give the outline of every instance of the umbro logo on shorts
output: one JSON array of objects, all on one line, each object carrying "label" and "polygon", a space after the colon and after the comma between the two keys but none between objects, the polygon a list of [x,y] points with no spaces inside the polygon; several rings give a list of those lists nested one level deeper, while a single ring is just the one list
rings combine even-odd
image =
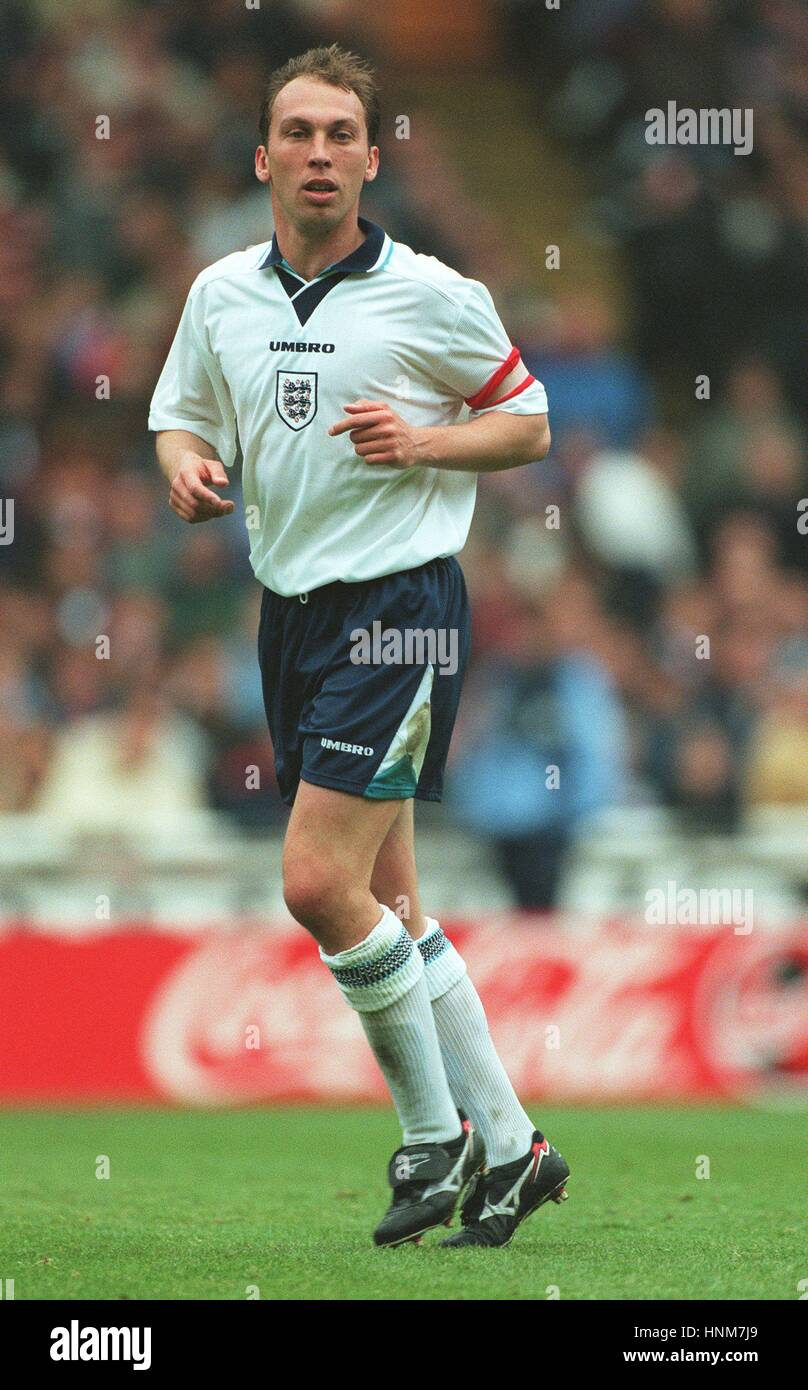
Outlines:
[{"label": "umbro logo on shorts", "polygon": [[367,756],[372,756],[374,753],[374,749],[370,747],[338,741],[322,737],[321,740],[321,746],[326,749]]}]

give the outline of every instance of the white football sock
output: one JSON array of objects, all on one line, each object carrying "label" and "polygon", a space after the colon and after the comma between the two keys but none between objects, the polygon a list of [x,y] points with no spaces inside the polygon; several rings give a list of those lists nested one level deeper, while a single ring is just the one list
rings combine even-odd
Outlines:
[{"label": "white football sock", "polygon": [[404,1145],[457,1139],[462,1129],[447,1081],[427,986],[422,957],[399,918],[384,905],[380,922],[360,944],[330,957],[320,949],[321,960],[330,968],[347,1002],[357,1011],[372,1049],[389,1087],[402,1125]]},{"label": "white football sock", "polygon": [[427,931],[416,943],[425,964],[425,974],[446,1073],[455,1104],[467,1114],[485,1143],[487,1165],[491,1167],[510,1162],[527,1154],[531,1146],[534,1126],[521,1105],[491,1039],[482,1002],[467,973],[466,964],[445,935],[435,919],[426,917]]}]

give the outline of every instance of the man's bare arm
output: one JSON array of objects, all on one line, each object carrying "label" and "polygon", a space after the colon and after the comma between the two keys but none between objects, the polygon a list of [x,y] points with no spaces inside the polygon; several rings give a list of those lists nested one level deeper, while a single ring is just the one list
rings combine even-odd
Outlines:
[{"label": "man's bare arm", "polygon": [[403,469],[422,466],[458,471],[493,472],[525,465],[544,458],[549,451],[551,440],[547,414],[518,416],[503,410],[494,410],[461,425],[417,427],[409,425],[385,403],[360,400],[345,406],[346,416],[329,429],[329,435],[338,435],[348,431],[357,455],[370,465],[383,464]]},{"label": "man's bare arm", "polygon": [[233,501],[224,501],[205,484],[226,488],[229,482],[225,468],[217,457],[215,449],[201,437],[184,430],[165,430],[156,433],[156,451],[160,468],[170,484],[169,505],[183,519],[192,524],[231,514],[235,508]]},{"label": "man's bare arm", "polygon": [[549,451],[551,440],[547,414],[518,416],[503,410],[495,410],[462,424],[419,429],[416,451],[420,465],[457,471],[494,472],[528,464],[543,459]]}]

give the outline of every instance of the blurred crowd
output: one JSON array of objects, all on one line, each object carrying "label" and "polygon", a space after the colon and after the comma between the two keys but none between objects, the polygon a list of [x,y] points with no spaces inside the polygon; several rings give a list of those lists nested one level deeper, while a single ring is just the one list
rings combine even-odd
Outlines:
[{"label": "blurred crowd", "polygon": [[[554,444],[549,460],[524,476],[503,474],[483,482],[483,508],[466,568],[471,570],[484,646],[465,698],[466,731],[457,754],[458,814],[493,839],[521,902],[537,906],[553,902],[567,849],[592,813],[614,804],[664,805],[681,828],[730,834],[753,807],[808,806],[808,377],[808,9],[798,0],[569,0],[555,13],[525,0],[503,0],[507,52],[542,131],[584,175],[590,194],[582,215],[589,237],[617,254],[628,291],[628,311],[618,324],[608,295],[588,288],[548,297],[526,284],[518,341],[531,368],[547,387]],[[744,156],[725,146],[649,145],[645,113],[672,102],[682,108],[752,108],[755,146]]]},{"label": "blurred crowd", "polygon": [[[492,842],[520,903],[551,904],[569,844],[592,815],[613,804],[665,804],[689,827],[732,831],[750,805],[808,803],[808,538],[805,351],[808,341],[808,11],[796,0],[565,0],[563,17],[524,0],[502,0],[504,54],[543,127],[589,175],[591,232],[619,249],[633,309],[624,323],[597,289],[556,294],[504,244],[499,220],[476,206],[440,132],[424,115],[407,141],[383,140],[382,173],[365,200],[364,213],[403,240],[486,282],[500,305],[531,305],[510,328],[549,395],[554,446],[547,462],[481,479],[479,509],[463,562],[474,607],[474,652],[451,761],[447,806],[455,820]],[[151,812],[213,807],[254,828],[282,822],[254,655],[259,600],[240,518],[189,528],[169,511],[146,423],[148,403],[194,275],[217,257],[272,235],[271,201],[252,173],[259,105],[268,70],[324,37],[315,6],[278,0],[255,11],[221,0],[9,0],[0,12],[0,489],[6,504],[0,536],[0,812],[35,809],[98,829],[134,822]],[[666,103],[755,107],[755,151],[745,158],[717,148],[650,147],[643,138],[644,109]],[[336,38],[362,48],[347,19]]]}]

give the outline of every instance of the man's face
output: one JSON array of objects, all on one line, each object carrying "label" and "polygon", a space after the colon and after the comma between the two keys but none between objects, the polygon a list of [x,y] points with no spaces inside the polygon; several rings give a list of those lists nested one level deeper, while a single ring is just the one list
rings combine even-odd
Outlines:
[{"label": "man's face", "polygon": [[267,147],[259,146],[256,156],[256,177],[270,184],[274,199],[285,217],[299,230],[332,229],[356,208],[364,183],[375,178],[378,167],[378,147],[369,148],[364,110],[357,95],[314,78],[298,76],[281,90],[274,103]]}]

